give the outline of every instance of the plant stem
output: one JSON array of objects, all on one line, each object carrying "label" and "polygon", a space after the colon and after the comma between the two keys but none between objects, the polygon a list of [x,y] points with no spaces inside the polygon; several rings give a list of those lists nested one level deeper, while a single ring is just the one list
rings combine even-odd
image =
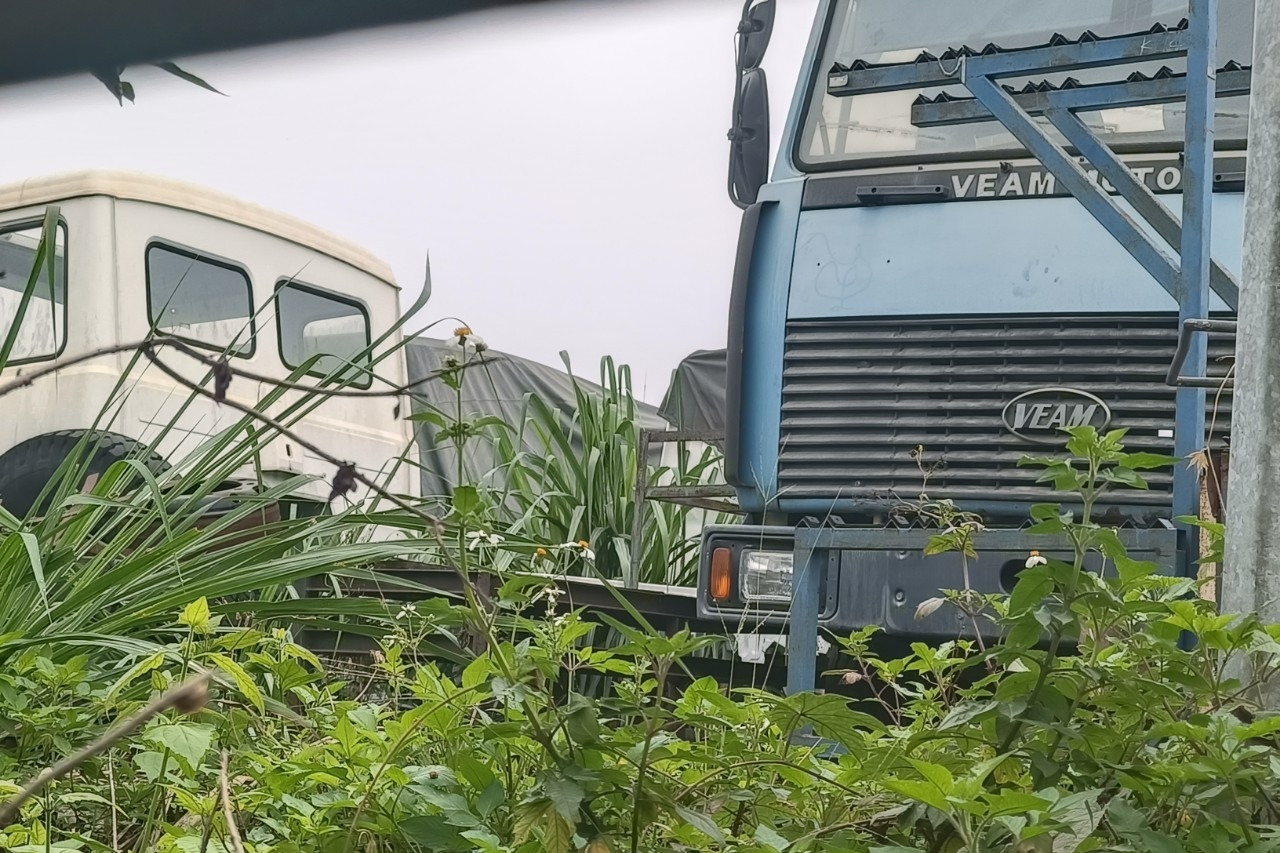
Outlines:
[{"label": "plant stem", "polygon": [[231,805],[231,797],[228,776],[228,755],[224,749],[221,756],[220,779],[220,788],[223,812],[232,846],[235,853],[244,853],[244,849]]}]

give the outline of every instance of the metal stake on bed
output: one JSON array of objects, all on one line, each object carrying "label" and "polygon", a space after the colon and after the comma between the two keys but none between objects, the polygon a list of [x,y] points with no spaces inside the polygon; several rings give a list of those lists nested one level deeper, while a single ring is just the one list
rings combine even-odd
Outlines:
[{"label": "metal stake on bed", "polygon": [[[1232,62],[1215,72],[1217,0],[1190,0],[1189,18],[1171,26],[1157,25],[1147,32],[1101,38],[1087,31],[1074,40],[1056,34],[1046,45],[1006,50],[992,44],[978,51],[966,46],[950,49],[937,58],[926,52],[906,63],[837,65],[828,73],[828,92],[836,97],[963,84],[973,98],[957,98],[945,93],[931,99],[922,95],[912,107],[912,123],[921,126],[998,120],[1178,303],[1181,360],[1170,374],[1175,379],[1184,364],[1193,378],[1206,375],[1205,339],[1185,337],[1207,320],[1210,288],[1234,311],[1238,304],[1239,286],[1232,274],[1210,258],[1215,96],[1248,94],[1252,69]],[[1186,100],[1181,219],[1169,211],[1076,113]],[[791,694],[814,689],[816,660],[811,653],[818,628],[817,586],[798,575],[793,590],[788,690]],[[1187,73],[1180,75],[1164,67],[1152,77],[1136,72],[1124,80],[1085,86],[1070,77],[1061,84],[1030,83],[1019,92],[999,83],[1000,79],[1129,64],[1185,56]],[[1185,459],[1202,448],[1205,438],[1205,394],[1203,385],[1181,383],[1176,392],[1175,454]],[[1198,470],[1181,462],[1174,474],[1173,516],[1198,516],[1200,491]],[[1178,572],[1194,573],[1199,539],[1185,528]],[[1099,175],[1096,182],[1079,162],[1031,116],[1043,116]],[[1146,224],[1140,224],[1105,188],[1108,182]]]}]

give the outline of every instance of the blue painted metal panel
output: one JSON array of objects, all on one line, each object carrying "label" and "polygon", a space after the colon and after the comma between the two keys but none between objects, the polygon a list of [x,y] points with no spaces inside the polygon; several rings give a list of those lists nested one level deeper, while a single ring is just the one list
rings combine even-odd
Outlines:
[{"label": "blue painted metal panel", "polygon": [[754,487],[739,490],[739,505],[749,513],[763,512],[777,496],[777,453],[780,437],[782,366],[789,281],[793,263],[796,227],[802,198],[803,181],[794,180],[769,184],[761,190],[760,199],[778,201],[762,211],[748,289],[745,321],[740,439],[740,475]]},{"label": "blue painted metal panel", "polygon": [[[1168,208],[1160,204],[1159,199],[1084,123],[1076,114],[1065,109],[1053,108],[1044,114],[1064,136],[1132,206],[1146,223],[1169,245],[1178,241],[1180,254],[1186,236],[1181,230],[1180,219]],[[1212,259],[1206,258],[1210,285],[1233,310],[1238,306],[1239,284]],[[1184,172],[1183,179],[1191,181],[1187,186],[1198,186],[1194,182],[1208,174],[1203,172],[1198,177]],[[1204,180],[1205,206],[1211,203],[1211,183]]]},{"label": "blue painted metal panel", "polygon": [[[1187,53],[1188,84],[1187,89],[1184,159],[1184,182],[1180,273],[1177,279],[1180,323],[1190,318],[1205,318],[1208,312],[1213,199],[1212,186],[1215,88],[1214,57],[1217,38],[1217,0],[1190,0],[1190,42]],[[1205,389],[1182,386],[1176,391],[1175,455],[1185,460],[1203,447],[1205,440]],[[1199,516],[1200,488],[1198,468],[1180,463],[1175,472],[1173,494],[1174,516]],[[1206,371],[1207,352],[1205,335],[1192,337],[1183,370],[1191,375],[1204,376]],[[1188,527],[1184,541],[1186,557],[1185,572],[1194,573],[1199,551],[1199,537]]]},{"label": "blue painted metal panel", "polygon": [[815,16],[805,54],[805,60],[801,66],[790,104],[782,138],[782,143],[777,155],[772,180],[779,181],[800,177],[801,173],[794,161],[795,142],[801,135],[804,119],[809,107],[808,94],[815,78],[823,86],[823,77],[818,66],[823,60],[820,49],[825,22],[829,19],[831,7],[839,0],[821,0]]},{"label": "blue painted metal panel", "polygon": [[[1176,311],[1178,305],[1106,231],[1072,198],[1018,199],[805,211],[800,217],[787,314],[792,319],[882,316],[1013,313],[1062,313]],[[1213,254],[1227,270],[1238,276],[1241,268],[1243,197],[1237,193],[1213,195]],[[1176,210],[1180,195],[1159,195],[1162,203]],[[1226,305],[1215,296],[1210,299],[1211,311],[1226,310]]]},{"label": "blue painted metal panel", "polygon": [[1047,135],[1014,101],[1012,95],[990,79],[980,76],[967,76],[964,82],[972,93],[1028,151],[1032,153],[1057,179],[1167,291],[1175,292],[1177,266],[1173,256],[1152,239],[1148,230],[1143,229],[1136,218],[1119,205],[1117,200],[1099,190],[1090,179],[1083,166],[1070,156],[1061,145]]}]

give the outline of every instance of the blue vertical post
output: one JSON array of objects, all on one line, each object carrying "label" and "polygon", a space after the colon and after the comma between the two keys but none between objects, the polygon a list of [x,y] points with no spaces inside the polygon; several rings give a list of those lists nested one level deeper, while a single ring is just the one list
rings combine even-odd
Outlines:
[{"label": "blue vertical post", "polygon": [[790,695],[814,690],[816,683],[816,665],[819,615],[820,611],[820,567],[814,563],[814,538],[818,531],[801,528],[796,531],[793,571],[793,589],[790,607],[787,647],[787,672],[786,693]]},{"label": "blue vertical post", "polygon": [[[1180,259],[1180,269],[1177,279],[1179,322],[1208,316],[1215,94],[1215,56],[1217,29],[1217,0],[1190,0],[1187,60],[1187,81]],[[1203,388],[1179,387],[1176,393],[1175,453],[1180,459],[1174,477],[1174,516],[1198,515],[1200,506],[1200,483],[1198,470],[1187,463],[1191,455],[1203,447],[1205,436],[1205,392]],[[1184,373],[1195,376],[1205,376],[1207,355],[1205,335],[1193,335]],[[1199,552],[1199,538],[1194,527],[1183,526],[1186,565],[1180,568],[1193,575]]]}]

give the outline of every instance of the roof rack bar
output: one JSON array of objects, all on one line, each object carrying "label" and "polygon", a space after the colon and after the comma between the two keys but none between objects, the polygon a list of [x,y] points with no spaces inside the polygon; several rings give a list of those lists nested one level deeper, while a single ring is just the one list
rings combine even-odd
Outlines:
[{"label": "roof rack bar", "polygon": [[[1186,75],[1179,75],[1139,81],[1129,81],[1023,92],[1013,95],[1014,101],[1029,115],[1040,115],[1051,109],[1088,111],[1183,101],[1186,96]],[[922,97],[911,108],[911,123],[918,127],[934,127],[994,120],[990,112],[975,98],[962,98],[931,100]],[[1216,97],[1229,97],[1249,94],[1252,74],[1249,68],[1218,72],[1216,84]]]},{"label": "roof rack bar", "polygon": [[950,58],[923,58],[912,62],[853,68],[836,67],[828,74],[828,93],[834,96],[848,96],[961,83],[964,76],[999,77],[1057,72],[1130,62],[1143,62],[1185,55],[1189,41],[1188,33],[1181,28],[1088,41],[1079,41],[981,54],[961,52]]}]

